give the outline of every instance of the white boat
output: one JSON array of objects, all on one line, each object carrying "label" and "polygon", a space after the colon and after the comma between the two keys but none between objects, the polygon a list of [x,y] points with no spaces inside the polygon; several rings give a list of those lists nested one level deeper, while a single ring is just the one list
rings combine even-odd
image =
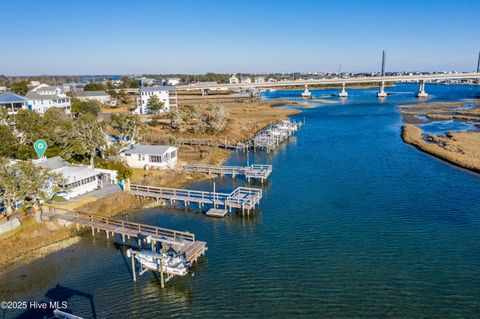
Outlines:
[{"label": "white boat", "polygon": [[311,98],[311,92],[307,89],[305,89],[302,93],[302,95],[301,93],[302,98],[307,99]]},{"label": "white boat", "polygon": [[127,251],[127,256],[131,258],[131,254],[133,254],[135,259],[145,268],[154,271],[160,272],[161,270],[165,273],[175,275],[183,276],[187,275],[190,266],[190,262],[183,258],[176,256],[173,254],[162,254],[146,250],[137,251],[133,251],[129,248]]}]

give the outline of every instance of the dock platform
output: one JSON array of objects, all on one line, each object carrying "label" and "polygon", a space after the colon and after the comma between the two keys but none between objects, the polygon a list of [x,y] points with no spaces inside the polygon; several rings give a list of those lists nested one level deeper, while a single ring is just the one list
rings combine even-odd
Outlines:
[{"label": "dock platform", "polygon": [[220,209],[212,208],[208,210],[206,214],[207,216],[211,217],[224,218],[227,213],[227,211],[223,209]]},{"label": "dock platform", "polygon": [[190,172],[197,172],[209,174],[215,174],[220,176],[229,175],[233,178],[236,176],[244,176],[249,182],[251,178],[252,179],[260,179],[262,182],[268,178],[272,171],[272,165],[260,164],[255,164],[248,166],[221,166],[201,164],[191,164],[187,163],[182,165],[182,170]]},{"label": "dock platform", "polygon": [[184,202],[186,207],[191,203],[197,203],[201,208],[205,205],[210,205],[214,208],[221,206],[226,210],[230,212],[234,209],[240,209],[244,212],[250,213],[259,203],[262,196],[262,190],[255,188],[240,187],[229,193],[209,192],[185,189],[179,189],[131,184],[129,189],[132,194],[143,197],[152,198],[169,201],[173,204],[177,201]]}]

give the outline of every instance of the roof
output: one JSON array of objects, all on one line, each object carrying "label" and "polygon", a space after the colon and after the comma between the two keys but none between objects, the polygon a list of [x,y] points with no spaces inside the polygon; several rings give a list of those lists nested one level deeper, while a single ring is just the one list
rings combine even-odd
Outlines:
[{"label": "roof", "polygon": [[143,87],[139,90],[142,92],[146,92],[163,91],[172,91],[176,90],[176,87],[174,86],[155,86],[151,87]]},{"label": "roof", "polygon": [[98,173],[93,169],[87,166],[64,166],[54,171],[58,173],[62,174],[65,179],[66,183],[67,184],[84,179],[90,177],[98,175]]},{"label": "roof", "polygon": [[43,158],[34,162],[35,165],[45,168],[49,170],[53,170],[58,169],[62,167],[68,166],[69,164],[67,161],[62,158],[58,156],[50,158],[46,158],[48,159]]},{"label": "roof", "polygon": [[0,103],[19,103],[28,102],[28,99],[25,98],[21,96],[10,92],[5,92],[7,93],[0,94]]},{"label": "roof", "polygon": [[32,100],[54,100],[67,98],[69,97],[61,97],[56,94],[40,94],[36,92],[32,91],[29,91],[25,96],[27,99]]},{"label": "roof", "polygon": [[109,97],[110,96],[107,92],[103,90],[98,90],[100,91],[76,91],[75,94],[76,96],[81,97],[98,97],[105,96]]},{"label": "roof", "polygon": [[124,151],[123,154],[135,154],[156,155],[162,155],[166,153],[167,151],[172,150],[177,148],[172,146],[166,145],[149,145],[135,144],[129,149]]},{"label": "roof", "polygon": [[57,90],[57,87],[53,86],[49,86],[45,87],[40,87],[35,90],[35,91],[39,92],[44,91],[53,91]]}]

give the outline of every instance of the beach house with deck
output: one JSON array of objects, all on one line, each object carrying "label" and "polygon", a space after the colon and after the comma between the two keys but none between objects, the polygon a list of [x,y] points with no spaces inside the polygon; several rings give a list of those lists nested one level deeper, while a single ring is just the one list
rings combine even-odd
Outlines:
[{"label": "beach house with deck", "polygon": [[8,114],[15,114],[21,109],[27,109],[28,103],[28,99],[25,98],[21,96],[10,92],[5,92],[7,93],[0,94],[0,108],[5,109],[7,110]]}]

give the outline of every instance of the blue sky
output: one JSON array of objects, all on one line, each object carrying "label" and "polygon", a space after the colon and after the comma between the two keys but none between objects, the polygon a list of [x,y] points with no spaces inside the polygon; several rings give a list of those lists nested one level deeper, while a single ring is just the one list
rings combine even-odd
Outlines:
[{"label": "blue sky", "polygon": [[0,39],[2,43],[0,51],[0,74],[14,75],[63,74],[191,73],[218,72],[253,72],[336,71],[342,64],[342,71],[358,72],[379,70],[381,51],[387,49],[387,70],[474,70],[480,46],[480,0],[394,1],[278,1],[226,1],[94,0],[71,1],[65,0],[0,0]]}]

